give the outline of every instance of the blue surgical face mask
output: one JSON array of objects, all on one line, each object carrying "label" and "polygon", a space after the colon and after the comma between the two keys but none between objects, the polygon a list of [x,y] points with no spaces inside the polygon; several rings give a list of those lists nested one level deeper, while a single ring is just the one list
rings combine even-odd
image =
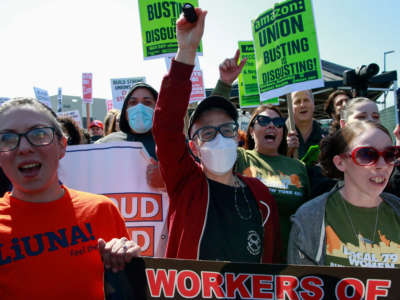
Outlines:
[{"label": "blue surgical face mask", "polygon": [[154,111],[155,110],[151,108],[140,103],[136,105],[131,107],[127,108],[128,118],[129,124],[133,131],[137,133],[145,133],[149,131],[152,127],[152,120]]}]

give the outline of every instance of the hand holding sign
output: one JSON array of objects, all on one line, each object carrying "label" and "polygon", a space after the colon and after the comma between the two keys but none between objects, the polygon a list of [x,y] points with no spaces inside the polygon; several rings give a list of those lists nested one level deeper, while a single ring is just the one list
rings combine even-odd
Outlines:
[{"label": "hand holding sign", "polygon": [[176,35],[178,42],[178,52],[176,56],[176,60],[187,64],[194,65],[195,58],[196,54],[196,50],[199,45],[204,32],[205,18],[208,11],[204,11],[200,8],[196,8],[195,10],[198,20],[194,23],[190,23],[182,14],[176,23]]},{"label": "hand holding sign", "polygon": [[234,82],[241,72],[245,64],[246,64],[247,58],[242,59],[238,66],[238,60],[240,55],[240,51],[238,48],[233,58],[228,58],[223,61],[219,66],[220,78],[220,80],[227,84],[232,85],[233,81]]},{"label": "hand holding sign", "polygon": [[130,262],[132,258],[140,256],[140,247],[134,242],[124,237],[120,239],[115,238],[110,241],[106,243],[101,237],[98,241],[98,246],[105,268],[111,268],[113,272],[123,271],[126,263]]},{"label": "hand holding sign", "polygon": [[287,152],[287,156],[292,157],[293,157],[295,151],[298,149],[299,145],[299,140],[297,134],[295,130],[291,130],[293,131],[289,131],[287,135],[287,148],[288,146]]},{"label": "hand holding sign", "polygon": [[165,184],[163,179],[161,173],[158,161],[156,161],[152,158],[151,157],[151,161],[146,170],[146,175],[147,183],[150,187],[158,189],[165,189]]}]

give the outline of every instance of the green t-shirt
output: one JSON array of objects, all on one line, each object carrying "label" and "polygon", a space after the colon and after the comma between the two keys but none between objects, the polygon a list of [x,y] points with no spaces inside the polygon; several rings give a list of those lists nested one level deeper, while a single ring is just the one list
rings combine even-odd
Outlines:
[{"label": "green t-shirt", "polygon": [[378,208],[372,208],[358,207],[351,204],[344,199],[339,191],[331,194],[327,201],[325,213],[326,222],[325,226],[326,234],[326,255],[325,264],[329,266],[379,267],[380,268],[392,268],[400,266],[400,219],[393,210],[386,202],[382,202]]},{"label": "green t-shirt", "polygon": [[258,178],[261,181],[268,187],[270,192],[273,196],[277,204],[280,223],[283,250],[282,254],[282,262],[286,262],[287,245],[291,226],[290,217],[296,211],[299,206],[309,199],[310,188],[309,181],[306,169],[303,163],[299,161],[282,155],[274,156],[269,156],[261,154],[254,150],[246,150],[242,148],[238,148],[238,156],[236,164],[236,171],[246,176]]}]

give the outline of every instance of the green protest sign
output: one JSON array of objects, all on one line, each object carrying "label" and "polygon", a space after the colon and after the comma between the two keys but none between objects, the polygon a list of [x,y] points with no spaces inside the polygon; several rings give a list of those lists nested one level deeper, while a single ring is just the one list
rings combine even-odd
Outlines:
[{"label": "green protest sign", "polygon": [[252,27],[255,50],[256,61],[257,77],[261,99],[267,99],[280,96],[298,90],[310,89],[323,86],[322,72],[317,41],[312,5],[311,0],[288,0],[275,4],[273,8],[266,11],[256,19],[252,21]]},{"label": "green protest sign", "polygon": [[243,90],[244,92],[244,88],[239,82],[239,100],[240,106],[241,108],[252,107],[256,107],[260,105],[261,104],[268,104],[279,105],[279,100],[277,96],[273,98],[260,101],[260,98],[259,94],[253,95],[247,95],[249,96],[244,95]]},{"label": "green protest sign", "polygon": [[[176,22],[182,12],[183,3],[189,3],[198,8],[198,0],[178,0],[172,1],[150,0],[138,0],[142,35],[144,59],[152,59],[166,56],[172,53],[176,53],[178,47],[176,37]],[[202,55],[202,44],[200,43],[197,53],[198,55]]]},{"label": "green protest sign", "polygon": [[262,100],[260,100],[262,104],[268,104],[279,105],[279,98],[277,97],[273,97],[273,98]]},{"label": "green protest sign", "polygon": [[260,98],[258,94],[254,95],[247,95],[249,96],[244,95],[243,90],[244,92],[244,86],[239,81],[239,103],[241,108],[252,107],[256,107],[260,105]]},{"label": "green protest sign", "polygon": [[[239,76],[238,80],[239,92],[239,102],[241,108],[248,107],[255,107],[260,105],[260,100],[258,88],[256,69],[255,60],[254,47],[252,41],[239,41],[238,44],[239,44],[240,54],[239,61],[244,60],[242,59],[247,58],[247,61],[242,71]],[[274,98],[262,102],[264,103],[279,104],[278,98]]]},{"label": "green protest sign", "polygon": [[238,41],[240,53],[239,61],[241,61],[245,58],[247,58],[247,61],[242,71],[239,76],[239,83],[242,83],[244,88],[244,95],[248,96],[249,95],[258,95],[258,88],[256,71],[255,58],[253,42],[251,41]]}]

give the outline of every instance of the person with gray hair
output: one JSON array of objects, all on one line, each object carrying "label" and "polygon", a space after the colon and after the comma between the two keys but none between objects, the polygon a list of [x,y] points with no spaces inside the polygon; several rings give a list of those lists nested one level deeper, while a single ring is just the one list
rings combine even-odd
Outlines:
[{"label": "person with gray hair", "polygon": [[[293,111],[296,129],[297,136],[299,141],[298,144],[298,157],[301,158],[306,154],[310,146],[314,145],[318,145],[322,139],[327,133],[323,130],[320,124],[315,120],[313,118],[315,107],[314,98],[311,90],[304,90],[302,91],[296,91],[291,93]],[[294,133],[289,132],[289,135]]]}]

